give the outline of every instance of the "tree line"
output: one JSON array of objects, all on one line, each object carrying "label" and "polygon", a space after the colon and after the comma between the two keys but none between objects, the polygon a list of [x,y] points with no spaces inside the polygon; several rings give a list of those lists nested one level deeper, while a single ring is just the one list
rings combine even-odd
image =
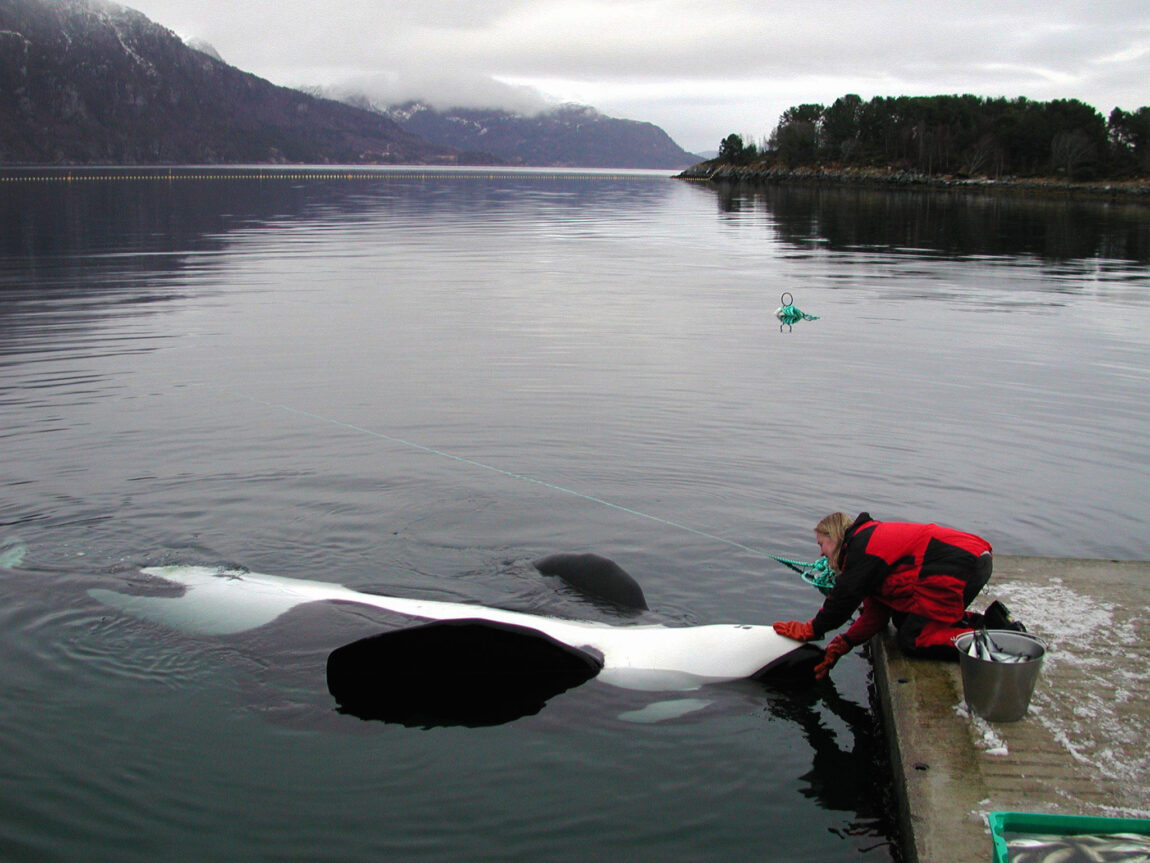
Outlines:
[{"label": "tree line", "polygon": [[922,97],[875,97],[867,102],[853,94],[840,97],[832,105],[804,104],[787,109],[767,139],[758,145],[732,133],[720,143],[718,161],[729,164],[795,167],[827,166],[876,168],[915,171],[922,174],[970,177],[1054,177],[1082,181],[1150,176],[1150,106],[1130,112],[1115,107],[1107,120],[1095,108],[1075,99],[1041,101],[957,95]]}]

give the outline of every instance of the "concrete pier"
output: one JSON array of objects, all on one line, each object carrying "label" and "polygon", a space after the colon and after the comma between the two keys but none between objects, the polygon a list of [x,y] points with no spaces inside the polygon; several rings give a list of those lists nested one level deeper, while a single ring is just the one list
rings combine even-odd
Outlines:
[{"label": "concrete pier", "polygon": [[992,859],[991,839],[984,815],[995,810],[1150,818],[1150,702],[1147,670],[1150,665],[1150,624],[1146,612],[1150,580],[1150,563],[996,556],[993,580],[971,607],[980,610],[993,599],[1001,599],[1029,631],[1045,640],[1049,649],[1026,717],[1014,723],[988,723],[965,709],[959,665],[908,659],[899,653],[890,634],[875,636],[871,649],[897,789],[905,859],[910,863],[983,863]]}]

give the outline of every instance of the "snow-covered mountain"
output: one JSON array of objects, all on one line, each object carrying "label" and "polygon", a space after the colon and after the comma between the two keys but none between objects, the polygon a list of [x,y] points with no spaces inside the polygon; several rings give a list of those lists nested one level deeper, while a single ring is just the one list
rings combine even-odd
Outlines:
[{"label": "snow-covered mountain", "polygon": [[420,163],[456,161],[453,153],[405,131],[385,116],[278,86],[228,65],[209,53],[186,46],[177,35],[135,11],[103,0],[3,0],[0,4],[0,164],[313,163]]},{"label": "snow-covered mountain", "polygon": [[0,164],[98,164],[359,163],[464,164],[681,169],[700,160],[677,146],[663,130],[652,124],[608,117],[586,106],[563,106],[532,115],[500,109],[436,109],[417,101],[398,106],[376,106],[365,96],[341,96],[342,101],[279,86],[226,64],[209,44],[184,44],[176,34],[136,11],[105,0],[0,0]]}]

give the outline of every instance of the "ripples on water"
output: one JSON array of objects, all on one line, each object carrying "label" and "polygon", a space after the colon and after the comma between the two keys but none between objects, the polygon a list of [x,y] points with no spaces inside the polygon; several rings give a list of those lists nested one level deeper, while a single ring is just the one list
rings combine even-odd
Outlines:
[{"label": "ripples on water", "polygon": [[[839,663],[833,688],[805,694],[732,684],[702,693],[634,694],[593,682],[554,699],[541,714],[499,728],[416,730],[366,723],[333,713],[321,670],[330,649],[395,622],[349,607],[303,608],[254,633],[196,639],[121,616],[87,598],[87,588],[141,589],[141,564],[225,564],[373,590],[608,620],[618,617],[533,572],[531,558],[557,550],[593,550],[614,557],[644,585],[654,622],[762,622],[811,614],[819,598],[751,549],[800,557],[814,552],[809,526],[832,508],[942,521],[985,533],[1002,553],[1145,559],[1149,221],[1145,209],[1112,204],[841,190],[720,191],[649,176],[403,172],[354,177],[3,182],[0,186],[0,542],[16,536],[30,551],[15,569],[0,571],[0,658],[6,699],[0,718],[10,768],[0,778],[6,859],[193,860],[722,859],[889,859],[881,749],[870,732],[864,660],[856,654]],[[665,723],[628,722],[662,698],[710,702]],[[773,314],[784,290],[818,319],[783,332]]]}]

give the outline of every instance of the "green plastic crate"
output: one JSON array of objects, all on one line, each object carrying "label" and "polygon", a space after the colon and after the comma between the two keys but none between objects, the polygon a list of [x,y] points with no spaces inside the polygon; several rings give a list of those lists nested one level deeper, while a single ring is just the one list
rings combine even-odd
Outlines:
[{"label": "green plastic crate", "polygon": [[1024,834],[1065,836],[1082,835],[1137,834],[1150,836],[1150,819],[1065,815],[1000,811],[990,813],[988,821],[992,836],[994,850],[993,863],[1009,863],[1006,835]]}]

